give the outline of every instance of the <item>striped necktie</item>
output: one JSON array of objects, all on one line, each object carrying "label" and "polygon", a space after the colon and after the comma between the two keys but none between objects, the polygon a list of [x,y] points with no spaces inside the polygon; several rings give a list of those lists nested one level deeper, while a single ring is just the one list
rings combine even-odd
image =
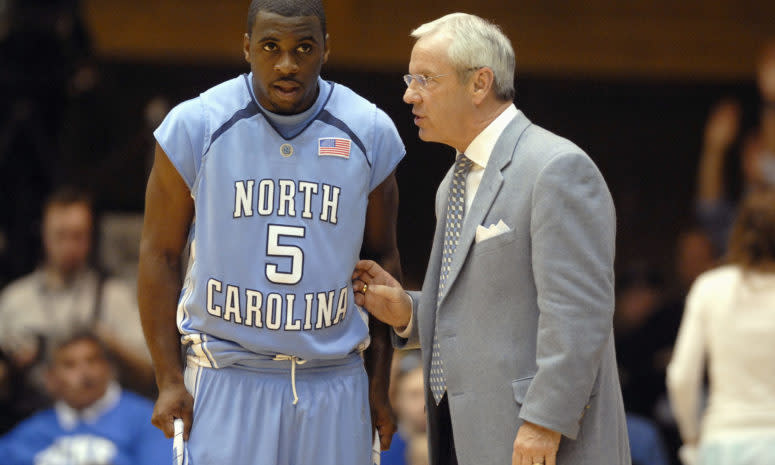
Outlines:
[{"label": "striped necktie", "polygon": [[[465,210],[465,198],[466,176],[472,165],[472,161],[460,152],[457,157],[448,196],[448,202],[444,234],[444,239],[437,299],[437,304],[443,295],[450,270],[451,263],[460,238]],[[438,312],[434,332],[430,376],[430,388],[437,405],[440,401],[446,389],[446,382],[437,334],[438,326]]]}]

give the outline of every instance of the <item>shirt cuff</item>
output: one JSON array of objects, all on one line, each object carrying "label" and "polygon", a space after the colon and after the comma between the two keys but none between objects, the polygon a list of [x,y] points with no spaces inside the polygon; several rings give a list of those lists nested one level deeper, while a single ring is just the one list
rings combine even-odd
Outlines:
[{"label": "shirt cuff", "polygon": [[407,293],[409,296],[411,302],[412,310],[410,314],[410,319],[405,328],[403,328],[400,332],[398,328],[393,328],[397,336],[404,339],[408,339],[412,332],[413,326],[413,317],[414,313],[413,310],[414,306],[414,302],[411,296]]}]

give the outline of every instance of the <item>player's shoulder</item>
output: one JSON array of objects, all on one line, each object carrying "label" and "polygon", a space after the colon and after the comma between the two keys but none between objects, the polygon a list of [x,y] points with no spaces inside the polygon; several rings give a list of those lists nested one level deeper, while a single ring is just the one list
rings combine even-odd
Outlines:
[{"label": "player's shoulder", "polygon": [[375,104],[357,93],[345,85],[339,83],[329,82],[332,86],[331,95],[324,109],[338,119],[342,120],[349,126],[363,130],[374,131],[387,130],[395,130],[395,125],[387,114]]},{"label": "player's shoulder", "polygon": [[216,85],[206,90],[197,96],[179,104],[172,109],[166,120],[188,128],[191,133],[198,134],[206,141],[213,131],[238,114],[255,105],[249,90],[246,75],[241,75]]},{"label": "player's shoulder", "polygon": [[332,93],[330,101],[329,99],[329,104],[334,103],[345,105],[347,104],[359,106],[366,108],[374,108],[375,106],[373,103],[350,88],[343,84],[331,81],[328,81],[332,88]]},{"label": "player's shoulder", "polygon": [[218,120],[218,116],[229,118],[239,111],[252,104],[252,97],[249,90],[248,76],[244,74],[234,78],[213,86],[200,94],[201,105]]}]

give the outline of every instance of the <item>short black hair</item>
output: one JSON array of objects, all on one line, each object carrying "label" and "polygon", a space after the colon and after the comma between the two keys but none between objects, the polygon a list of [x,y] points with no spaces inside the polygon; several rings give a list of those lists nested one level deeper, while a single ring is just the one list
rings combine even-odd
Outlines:
[{"label": "short black hair", "polygon": [[247,22],[247,33],[251,35],[257,14],[262,11],[273,13],[287,17],[312,16],[318,17],[320,23],[324,42],[326,37],[326,20],[324,8],[321,0],[252,0],[249,7]]}]

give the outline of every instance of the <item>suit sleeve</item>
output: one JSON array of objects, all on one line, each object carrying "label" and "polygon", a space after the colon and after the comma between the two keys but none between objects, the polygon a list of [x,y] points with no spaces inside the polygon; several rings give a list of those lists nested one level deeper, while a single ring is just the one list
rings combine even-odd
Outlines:
[{"label": "suit sleeve", "polygon": [[615,214],[612,199],[602,176],[589,158],[579,151],[556,154],[540,172],[534,184],[531,217],[532,270],[537,292],[538,318],[536,354],[537,372],[525,396],[520,413],[520,418],[559,432],[573,440],[578,434],[580,420],[591,395],[604,349],[611,339],[614,304],[614,284],[613,267],[615,243]]}]

